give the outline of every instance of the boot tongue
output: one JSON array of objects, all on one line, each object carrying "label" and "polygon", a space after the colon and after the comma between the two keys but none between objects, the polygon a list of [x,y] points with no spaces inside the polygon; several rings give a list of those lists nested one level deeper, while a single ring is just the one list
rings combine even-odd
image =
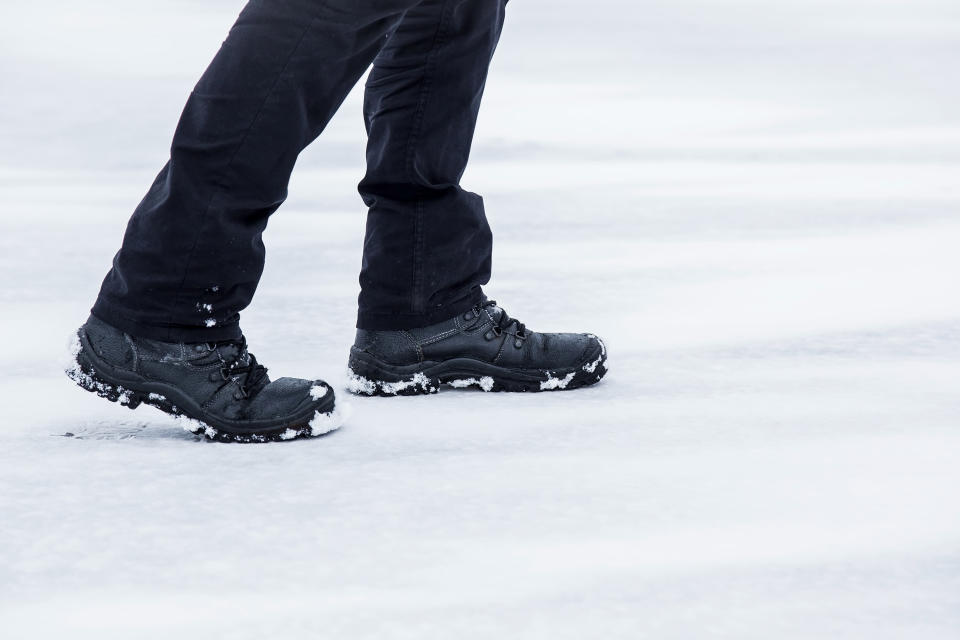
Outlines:
[{"label": "boot tongue", "polygon": [[[493,322],[494,326],[501,326],[503,316],[506,315],[505,310],[496,305],[491,305],[484,308],[484,309],[489,315]],[[515,319],[510,318],[506,325],[502,326],[503,329],[507,329],[515,324]]]},{"label": "boot tongue", "polygon": [[491,318],[495,323],[499,322],[502,315],[503,315],[504,311],[503,309],[496,305],[492,305],[483,308],[489,314]]},{"label": "boot tongue", "polygon": [[253,363],[257,365],[253,369],[244,372],[245,378],[244,386],[251,396],[255,395],[271,382],[265,368],[257,363],[246,347],[245,341],[240,343],[230,341],[216,344],[221,360],[228,364],[228,371],[235,371],[242,368],[248,367]]},{"label": "boot tongue", "polygon": [[246,349],[243,349],[241,345],[234,342],[217,343],[217,350],[224,361],[234,363],[238,366],[245,366],[249,364],[250,356]]},{"label": "boot tongue", "polygon": [[484,310],[488,313],[494,324],[504,330],[515,328],[520,333],[525,333],[529,330],[517,318],[511,317],[507,314],[505,310],[500,307],[494,303],[484,307]]}]

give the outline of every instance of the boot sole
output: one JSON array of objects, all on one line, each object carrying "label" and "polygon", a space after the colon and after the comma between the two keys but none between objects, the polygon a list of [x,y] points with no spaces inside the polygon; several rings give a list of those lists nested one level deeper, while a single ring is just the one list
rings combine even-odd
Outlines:
[{"label": "boot sole", "polygon": [[183,429],[212,441],[248,443],[253,442],[285,441],[301,437],[313,437],[329,433],[342,425],[342,419],[335,407],[334,395],[330,389],[325,412],[318,408],[279,424],[258,425],[247,427],[227,424],[204,413],[193,400],[181,393],[178,389],[167,384],[145,380],[132,372],[120,371],[99,359],[88,343],[85,333],[81,328],[74,336],[70,348],[72,363],[65,370],[66,375],[80,387],[110,401],[134,409],[142,405],[152,406],[176,418]]},{"label": "boot sole", "polygon": [[347,390],[357,395],[376,396],[401,396],[436,394],[443,384],[459,389],[476,387],[486,392],[530,392],[570,390],[595,384],[607,373],[606,361],[607,355],[604,343],[598,337],[599,347],[587,356],[583,362],[569,368],[553,370],[531,369],[512,369],[469,358],[458,358],[435,362],[418,363],[414,365],[391,365],[382,361],[352,346],[348,366]]}]

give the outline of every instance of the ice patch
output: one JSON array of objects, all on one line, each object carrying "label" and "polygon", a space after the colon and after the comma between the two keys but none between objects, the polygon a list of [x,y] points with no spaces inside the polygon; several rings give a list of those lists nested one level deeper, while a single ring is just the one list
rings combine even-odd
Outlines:
[{"label": "ice patch", "polygon": [[552,377],[549,371],[547,373],[548,379],[540,383],[540,390],[565,389],[574,377],[576,372],[572,372],[563,378]]},{"label": "ice patch", "polygon": [[323,397],[327,394],[328,388],[323,385],[313,385],[309,391],[310,395],[313,400],[317,400]]},{"label": "ice patch", "polygon": [[296,438],[299,432],[294,429],[289,428],[277,436],[282,440],[290,440]]},{"label": "ice patch", "polygon": [[479,379],[475,378],[457,379],[446,382],[452,387],[457,388],[465,388],[474,385],[479,386],[483,391],[487,392],[491,391],[494,385],[494,381],[492,377],[488,376],[484,376]]}]

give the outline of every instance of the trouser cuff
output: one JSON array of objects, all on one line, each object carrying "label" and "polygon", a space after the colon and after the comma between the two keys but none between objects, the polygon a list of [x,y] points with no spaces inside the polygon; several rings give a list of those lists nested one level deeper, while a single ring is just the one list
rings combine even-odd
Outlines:
[{"label": "trouser cuff", "polygon": [[213,327],[203,327],[180,325],[169,323],[148,324],[131,318],[126,314],[99,298],[90,312],[102,321],[132,336],[172,343],[182,342],[191,343],[216,342],[230,340],[238,340],[243,336],[238,321],[227,324],[219,324]]},{"label": "trouser cuff", "polygon": [[442,322],[468,310],[483,302],[487,298],[478,286],[469,296],[425,314],[391,313],[374,313],[361,311],[358,313],[357,328],[366,330],[377,331],[410,329],[423,327]]}]

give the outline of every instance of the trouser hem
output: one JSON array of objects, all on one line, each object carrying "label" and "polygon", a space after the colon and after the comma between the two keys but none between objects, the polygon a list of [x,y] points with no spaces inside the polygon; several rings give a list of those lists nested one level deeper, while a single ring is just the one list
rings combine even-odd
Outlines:
[{"label": "trouser hem", "polygon": [[102,321],[132,336],[142,338],[174,343],[182,342],[189,343],[216,342],[230,340],[239,340],[243,335],[238,323],[219,325],[212,327],[193,327],[160,323],[156,324],[146,324],[133,319],[102,300],[98,299],[91,310],[92,314]]},{"label": "trouser hem", "polygon": [[356,327],[360,329],[374,331],[398,330],[419,328],[445,321],[474,307],[484,301],[486,297],[479,287],[467,297],[424,314],[382,313],[359,312]]}]

